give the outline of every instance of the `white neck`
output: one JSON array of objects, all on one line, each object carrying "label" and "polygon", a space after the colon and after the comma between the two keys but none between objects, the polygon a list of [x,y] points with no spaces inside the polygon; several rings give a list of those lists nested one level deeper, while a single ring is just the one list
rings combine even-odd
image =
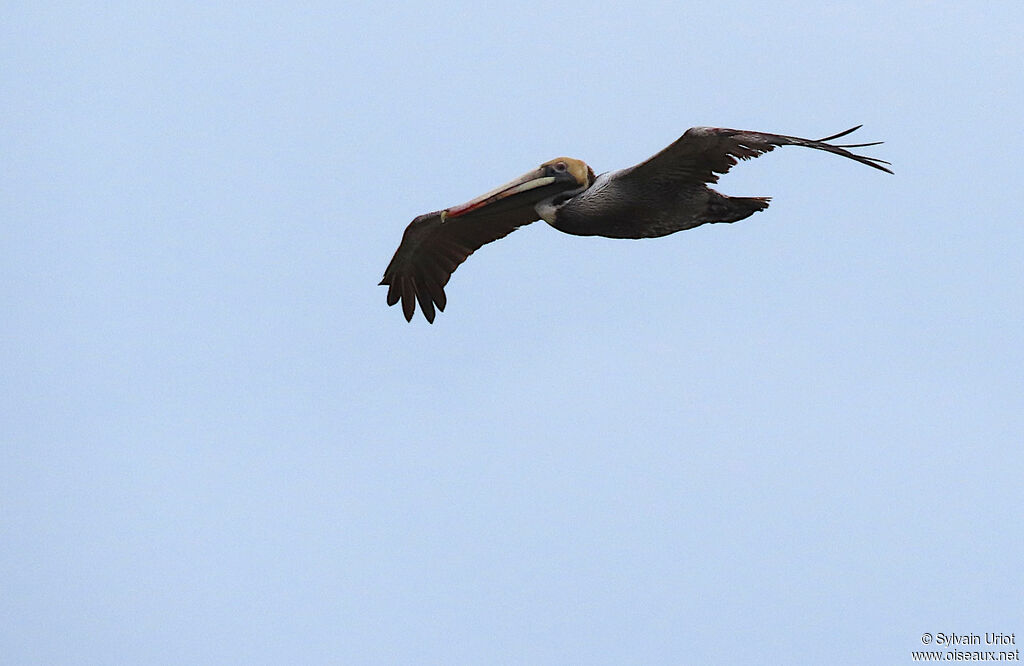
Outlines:
[{"label": "white neck", "polygon": [[[541,219],[553,226],[557,210],[578,195],[587,190],[587,186],[582,186],[574,190],[562,192],[547,198],[539,202],[535,205],[535,209]],[[561,202],[556,205],[553,203],[557,198]]]}]

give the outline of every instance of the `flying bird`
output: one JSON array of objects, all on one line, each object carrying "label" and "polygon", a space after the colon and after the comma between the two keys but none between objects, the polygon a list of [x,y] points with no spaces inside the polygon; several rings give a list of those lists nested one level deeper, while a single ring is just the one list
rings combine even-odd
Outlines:
[{"label": "flying bird", "polygon": [[582,160],[564,157],[556,158],[510,182],[461,205],[417,216],[407,227],[397,251],[385,271],[381,285],[386,285],[388,306],[401,302],[405,318],[411,322],[417,300],[427,321],[433,323],[436,309],[443,311],[447,302],[444,288],[456,268],[481,246],[502,238],[522,226],[540,218],[559,231],[575,235],[633,239],[658,237],[710,223],[732,223],[768,207],[770,197],[730,197],[708,188],[741,159],[755,158],[780,146],[792,145],[830,152],[891,174],[887,161],[855,154],[846,149],[871,146],[883,143],[829,144],[861,128],[857,127],[817,140],[735,129],[700,127],[690,128],[679,139],[649,159],[632,167],[598,175]]}]

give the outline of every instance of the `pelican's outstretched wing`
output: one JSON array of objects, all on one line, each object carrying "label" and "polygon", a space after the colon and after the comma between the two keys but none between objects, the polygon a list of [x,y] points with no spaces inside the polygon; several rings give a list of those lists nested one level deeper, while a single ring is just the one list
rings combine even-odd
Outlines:
[{"label": "pelican's outstretched wing", "polygon": [[397,251],[385,271],[381,285],[388,285],[387,302],[390,307],[401,300],[404,317],[411,322],[417,299],[424,316],[431,324],[435,317],[435,306],[443,312],[446,304],[445,286],[458,266],[483,245],[503,238],[516,229],[537,219],[537,213],[531,208],[522,208],[492,213],[484,209],[449,218],[444,210],[418,216],[407,227]]},{"label": "pelican's outstretched wing", "polygon": [[877,145],[883,142],[835,145],[826,142],[848,135],[862,126],[858,126],[819,140],[810,140],[791,136],[723,128],[695,127],[685,132],[683,136],[651,158],[622,173],[621,177],[643,179],[649,181],[680,181],[696,183],[714,183],[718,181],[718,174],[724,174],[741,159],[755,158],[779,146],[794,145],[825,151],[848,158],[877,169],[891,173],[886,161],[855,154],[846,149]]}]

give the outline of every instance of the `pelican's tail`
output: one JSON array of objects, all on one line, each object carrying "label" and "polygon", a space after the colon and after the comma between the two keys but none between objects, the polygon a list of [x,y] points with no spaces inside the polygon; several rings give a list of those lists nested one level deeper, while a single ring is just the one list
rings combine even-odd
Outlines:
[{"label": "pelican's tail", "polygon": [[770,197],[732,197],[720,195],[710,202],[704,214],[706,222],[715,223],[730,223],[744,219],[759,211],[766,209],[769,205]]}]

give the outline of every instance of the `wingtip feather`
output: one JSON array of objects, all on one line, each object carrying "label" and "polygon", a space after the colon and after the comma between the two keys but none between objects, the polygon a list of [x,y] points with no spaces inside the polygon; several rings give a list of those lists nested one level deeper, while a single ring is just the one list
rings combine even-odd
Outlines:
[{"label": "wingtip feather", "polygon": [[428,322],[432,324],[435,317],[435,311],[433,302],[429,294],[422,289],[417,289],[416,292],[417,299],[419,303],[421,312]]},{"label": "wingtip feather", "polygon": [[833,135],[816,140],[820,142],[825,142],[840,138],[849,134],[863,127],[863,124],[861,124],[851,128]]},{"label": "wingtip feather", "polygon": [[415,300],[414,287],[411,280],[407,279],[402,281],[401,297],[403,312],[407,322],[411,322],[412,317],[415,311]]}]

